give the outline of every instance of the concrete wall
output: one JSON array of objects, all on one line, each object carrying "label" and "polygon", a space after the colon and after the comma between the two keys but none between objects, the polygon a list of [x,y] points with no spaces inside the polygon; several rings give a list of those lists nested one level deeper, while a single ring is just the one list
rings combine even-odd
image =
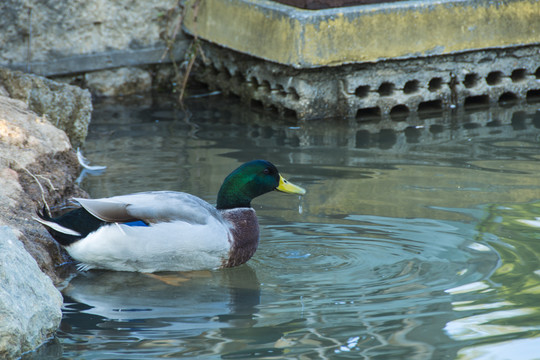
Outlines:
[{"label": "concrete wall", "polygon": [[187,0],[186,30],[204,39],[231,49],[263,59],[297,68],[311,68],[394,59],[413,58],[422,56],[445,55],[488,48],[520,46],[540,43],[540,2],[536,0],[466,0],[406,1],[330,9],[315,11],[299,9],[272,2],[262,2],[254,0]]}]

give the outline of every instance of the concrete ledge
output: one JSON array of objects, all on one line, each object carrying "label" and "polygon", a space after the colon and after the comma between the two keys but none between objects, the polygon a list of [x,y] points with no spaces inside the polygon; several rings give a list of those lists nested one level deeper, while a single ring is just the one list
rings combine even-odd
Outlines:
[{"label": "concrete ledge", "polygon": [[187,0],[184,27],[187,32],[224,47],[270,61],[299,68],[311,68],[394,59],[453,54],[474,50],[540,44],[540,0],[509,0],[505,1],[471,0],[408,1],[312,11],[299,9],[269,1],[259,0]]},{"label": "concrete ledge", "polygon": [[43,76],[58,76],[89,72],[100,70],[131,66],[140,66],[152,64],[163,64],[171,62],[171,58],[177,61],[182,61],[188,46],[189,41],[183,38],[175,42],[175,46],[171,50],[173,54],[169,54],[166,46],[150,47],[136,50],[114,51],[68,56],[46,61],[23,62],[19,62],[7,64],[0,64],[0,67],[4,67]]}]

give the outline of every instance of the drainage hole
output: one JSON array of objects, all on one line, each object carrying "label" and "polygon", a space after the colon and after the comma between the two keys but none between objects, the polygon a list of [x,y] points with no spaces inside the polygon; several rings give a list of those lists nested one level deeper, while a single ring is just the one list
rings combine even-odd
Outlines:
[{"label": "drainage hole", "polygon": [[[269,105],[267,108],[267,110],[275,113],[279,113],[279,109],[274,105]],[[263,138],[268,138],[265,134],[267,133],[263,133]]]},{"label": "drainage hole", "polygon": [[355,91],[355,95],[360,98],[364,98],[368,96],[370,90],[370,86],[366,85],[362,85],[362,86],[357,87]]},{"label": "drainage hole", "polygon": [[498,100],[501,105],[509,105],[512,103],[516,102],[518,98],[516,94],[511,92],[504,92],[499,98],[499,100]]},{"label": "drainage hole", "polygon": [[434,78],[433,78],[429,81],[428,86],[429,91],[434,92],[435,92],[441,89],[442,87],[443,82],[442,78],[438,77]]},{"label": "drainage hole", "polygon": [[253,98],[250,102],[250,106],[253,108],[263,109],[262,108],[264,107],[262,101],[254,99]]},{"label": "drainage hole", "polygon": [[226,67],[222,73],[224,78],[227,80],[231,79],[233,76],[232,72],[231,74],[231,69],[227,68]]},{"label": "drainage hole", "polygon": [[367,121],[372,120],[376,117],[380,117],[381,113],[381,111],[379,107],[372,107],[368,108],[364,108],[358,109],[356,116],[356,118],[362,121],[366,120]]},{"label": "drainage hole", "polygon": [[536,69],[535,74],[536,79],[540,79],[540,67]]},{"label": "drainage hole", "polygon": [[291,87],[290,86],[287,90],[287,94],[292,100],[297,101],[301,98],[300,97],[295,88]]},{"label": "drainage hole", "polygon": [[287,95],[285,91],[283,86],[281,84],[277,84],[275,89],[277,93],[279,96],[283,96],[283,97]]},{"label": "drainage hole", "polygon": [[409,113],[409,109],[406,105],[402,104],[401,104],[394,106],[390,111],[390,117],[395,121],[405,121]]},{"label": "drainage hole", "polygon": [[478,83],[479,78],[478,74],[474,73],[470,73],[465,76],[463,83],[466,88],[470,88],[475,87]]},{"label": "drainage hole", "polygon": [[261,83],[260,88],[263,92],[268,93],[271,91],[271,86],[268,80],[265,80]]},{"label": "drainage hole", "polygon": [[512,72],[511,76],[511,80],[514,82],[518,82],[522,81],[526,79],[527,74],[525,69],[516,69]]},{"label": "drainage hole", "polygon": [[256,77],[254,77],[254,76],[250,78],[249,83],[250,83],[254,86],[252,87],[258,87],[259,85],[259,83]]},{"label": "drainage hole", "polygon": [[377,91],[382,96],[389,96],[393,93],[395,86],[393,83],[387,82],[385,82],[381,84]]},{"label": "drainage hole", "polygon": [[475,96],[470,96],[466,98],[464,103],[464,107],[468,108],[469,107],[474,107],[488,105],[489,103],[489,96],[487,95],[479,95]]},{"label": "drainage hole", "polygon": [[488,85],[496,85],[501,83],[503,78],[503,73],[499,71],[495,71],[489,73],[486,78],[486,81]]},{"label": "drainage hole", "polygon": [[540,89],[532,89],[534,90],[529,90],[526,95],[527,100],[530,101],[537,102],[535,101],[540,101]]},{"label": "drainage hole", "polygon": [[406,82],[404,86],[403,91],[406,94],[411,94],[417,92],[419,89],[419,81],[415,80],[411,80],[411,81]]},{"label": "drainage hole", "polygon": [[295,110],[287,108],[283,108],[282,116],[286,118],[297,118],[297,114]]},{"label": "drainage hole", "polygon": [[438,111],[442,110],[442,101],[440,100],[430,100],[432,101],[427,101],[423,102],[418,105],[418,112],[429,112]]}]

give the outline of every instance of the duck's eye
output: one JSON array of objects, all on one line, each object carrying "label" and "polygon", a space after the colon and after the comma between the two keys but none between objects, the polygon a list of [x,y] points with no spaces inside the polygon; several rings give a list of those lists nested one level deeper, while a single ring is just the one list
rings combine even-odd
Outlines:
[{"label": "duck's eye", "polygon": [[271,173],[271,170],[269,168],[265,168],[263,171],[264,174],[267,175]]}]

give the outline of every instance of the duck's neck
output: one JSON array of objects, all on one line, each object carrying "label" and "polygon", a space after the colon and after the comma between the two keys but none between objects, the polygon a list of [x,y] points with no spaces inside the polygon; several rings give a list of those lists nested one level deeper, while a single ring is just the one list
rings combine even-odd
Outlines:
[{"label": "duck's neck", "polygon": [[223,267],[232,267],[240,265],[248,261],[253,255],[257,249],[259,241],[259,227],[257,217],[254,209],[250,208],[236,208],[221,211],[222,216],[231,224],[231,237],[229,241],[231,245],[228,258],[223,264]]},{"label": "duck's neck", "polygon": [[230,181],[228,177],[221,187],[218,193],[216,208],[220,210],[239,208],[250,208],[253,196],[248,195],[245,191],[246,187],[239,184],[235,181]]}]

